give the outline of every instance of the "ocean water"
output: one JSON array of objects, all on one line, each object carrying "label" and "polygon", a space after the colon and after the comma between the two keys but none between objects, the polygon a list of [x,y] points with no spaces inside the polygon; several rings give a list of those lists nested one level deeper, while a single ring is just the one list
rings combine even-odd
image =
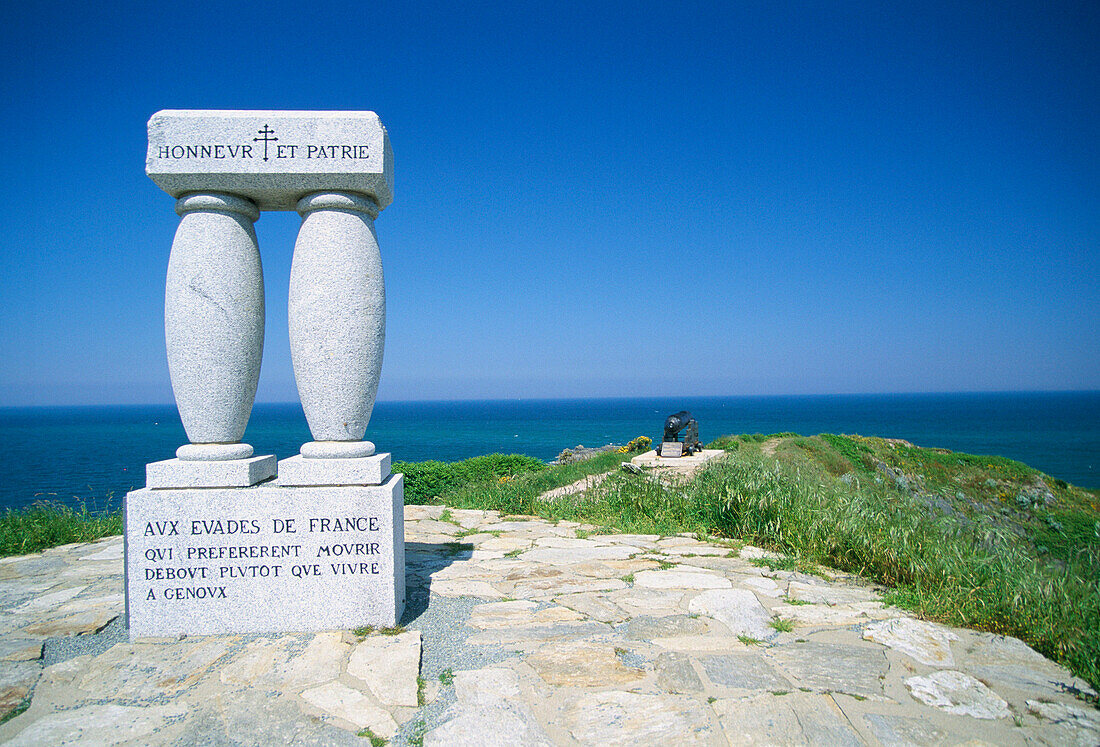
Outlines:
[{"label": "ocean water", "polygon": [[[1100,488],[1100,392],[1041,393],[858,395],[570,400],[533,400],[376,403],[366,437],[399,461],[456,460],[487,453],[523,453],[548,461],[566,447],[623,443],[640,434],[659,439],[666,415],[688,408],[698,421],[704,443],[726,433],[791,431],[807,435],[828,432],[903,438],[918,445],[1012,458],[1082,487]],[[97,509],[117,505],[128,490],[143,486],[145,463],[170,458],[186,438],[175,407],[170,406],[0,408],[0,508],[23,506],[44,499],[86,504]],[[256,404],[244,439],[261,454],[292,457],[310,436],[302,411],[296,404]]]}]

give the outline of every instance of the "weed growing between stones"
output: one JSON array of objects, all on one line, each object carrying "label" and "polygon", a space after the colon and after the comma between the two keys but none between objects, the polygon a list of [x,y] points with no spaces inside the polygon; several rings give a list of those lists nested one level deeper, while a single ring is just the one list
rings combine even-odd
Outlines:
[{"label": "weed growing between stones", "polygon": [[737,637],[740,642],[745,645],[759,645],[763,643],[763,641],[759,639],[750,636],[744,635],[738,635]]},{"label": "weed growing between stones", "polygon": [[453,684],[454,678],[454,674],[452,668],[447,668],[439,673],[439,681],[445,686],[449,686]]},{"label": "weed growing between stones", "polygon": [[357,736],[367,738],[370,740],[372,747],[381,747],[387,743],[386,739],[375,734],[368,728],[364,728],[357,733]]},{"label": "weed growing between stones", "polygon": [[778,632],[792,632],[795,626],[794,622],[791,620],[783,618],[774,618],[767,624]]}]

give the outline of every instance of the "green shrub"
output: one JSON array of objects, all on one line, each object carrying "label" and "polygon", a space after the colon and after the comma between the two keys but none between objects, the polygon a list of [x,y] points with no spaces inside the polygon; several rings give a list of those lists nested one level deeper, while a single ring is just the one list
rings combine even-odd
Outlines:
[{"label": "green shrub", "polygon": [[405,503],[412,504],[428,503],[462,486],[495,482],[521,474],[543,470],[547,466],[538,459],[524,455],[493,454],[449,463],[436,461],[414,462],[395,462],[392,466],[392,471],[403,473],[405,477]]}]

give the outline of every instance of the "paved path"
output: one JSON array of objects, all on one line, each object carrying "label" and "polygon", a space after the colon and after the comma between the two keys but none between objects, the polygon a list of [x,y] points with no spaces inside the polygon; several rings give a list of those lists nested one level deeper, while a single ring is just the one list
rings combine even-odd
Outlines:
[{"label": "paved path", "polygon": [[881,605],[875,588],[842,573],[829,580],[752,565],[763,551],[746,547],[738,551],[685,536],[591,535],[580,525],[431,507],[406,508],[410,602],[405,633],[359,637],[348,631],[125,641],[121,537],[0,561],[0,713],[12,710],[33,692],[30,709],[0,726],[0,745],[370,744],[357,734],[363,728],[399,743],[494,745],[539,744],[1099,744],[1100,714],[1073,695],[1088,686],[1014,639],[924,623]]}]

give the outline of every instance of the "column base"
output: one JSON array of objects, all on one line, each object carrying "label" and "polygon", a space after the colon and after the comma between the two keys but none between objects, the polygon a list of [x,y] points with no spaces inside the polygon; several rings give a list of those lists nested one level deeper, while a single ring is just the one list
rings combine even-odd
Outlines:
[{"label": "column base", "polygon": [[399,623],[406,603],[403,516],[403,476],[397,474],[378,486],[289,488],[267,485],[243,488],[134,490],[125,497],[126,595],[130,637],[287,632],[349,629],[362,626],[393,627]]},{"label": "column base", "polygon": [[146,487],[156,489],[238,487],[252,486],[275,476],[278,462],[273,454],[240,459],[217,461],[197,461],[172,459],[149,463],[146,468]]},{"label": "column base", "polygon": [[350,458],[308,458],[298,455],[278,461],[278,477],[273,484],[283,486],[326,486],[379,485],[385,482],[390,474],[391,453],[383,453],[366,457]]}]

